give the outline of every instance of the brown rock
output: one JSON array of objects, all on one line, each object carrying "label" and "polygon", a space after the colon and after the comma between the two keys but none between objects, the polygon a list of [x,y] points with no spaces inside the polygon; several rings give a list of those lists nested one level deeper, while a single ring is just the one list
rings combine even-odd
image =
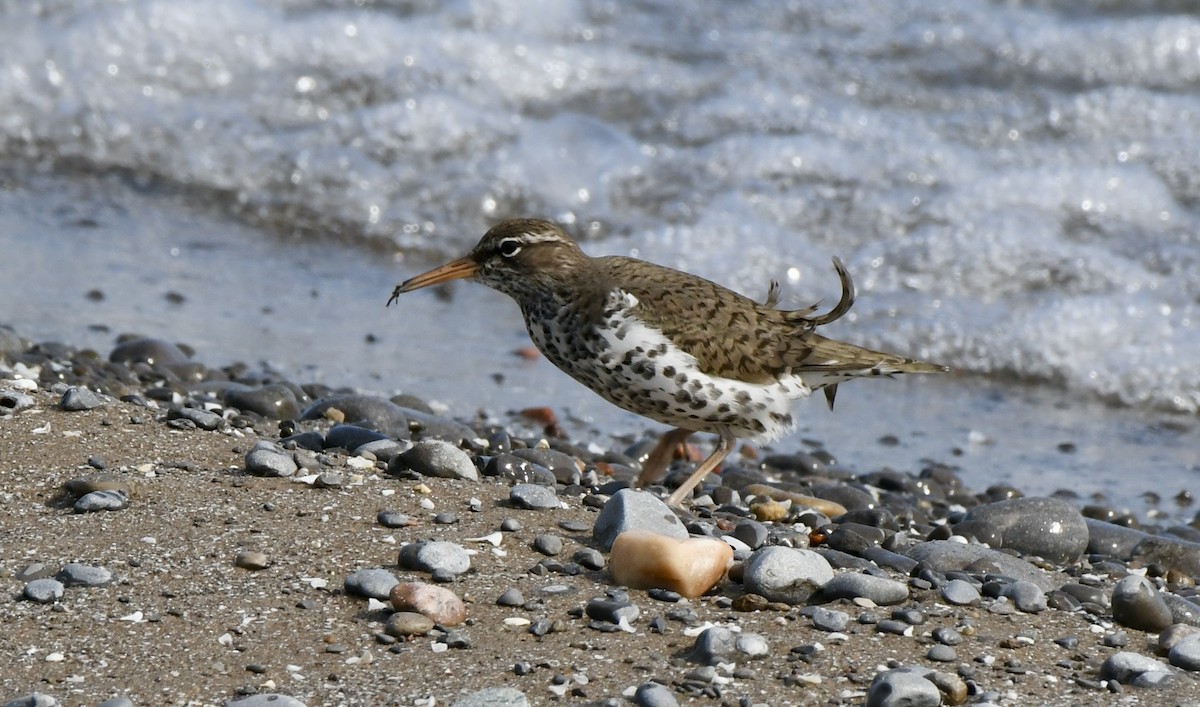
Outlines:
[{"label": "brown rock", "polygon": [[389,617],[385,627],[385,633],[399,638],[424,635],[434,628],[435,622],[428,617],[420,613],[405,611],[397,611]]},{"label": "brown rock", "polygon": [[708,538],[691,538],[679,540],[644,530],[630,530],[620,534],[613,543],[609,560],[609,567],[614,579],[619,584],[636,589],[659,588],[675,591],[687,597],[698,597],[720,582],[733,556],[732,549],[724,541]]},{"label": "brown rock", "polygon": [[753,495],[764,496],[776,501],[783,501],[790,500],[794,506],[810,508],[831,518],[845,514],[848,510],[839,503],[807,495],[787,491],[763,484],[751,484],[742,489],[743,498]]},{"label": "brown rock", "polygon": [[466,620],[467,610],[461,599],[451,590],[433,585],[416,582],[403,582],[398,584],[391,590],[390,599],[397,612],[411,611],[424,615],[437,624],[448,627],[460,625]]}]

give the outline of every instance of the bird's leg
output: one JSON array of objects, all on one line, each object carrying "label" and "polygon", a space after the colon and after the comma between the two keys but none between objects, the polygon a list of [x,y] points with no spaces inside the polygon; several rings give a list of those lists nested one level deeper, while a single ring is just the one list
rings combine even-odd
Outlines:
[{"label": "bird's leg", "polygon": [[663,476],[678,446],[686,441],[693,431],[680,428],[676,428],[663,435],[642,465],[642,470],[636,482],[636,487],[640,488],[655,482]]},{"label": "bird's leg", "polygon": [[721,428],[718,443],[712,454],[706,459],[701,464],[685,482],[668,497],[667,506],[678,507],[684,499],[689,497],[694,488],[731,453],[736,442],[736,438],[728,428]]}]

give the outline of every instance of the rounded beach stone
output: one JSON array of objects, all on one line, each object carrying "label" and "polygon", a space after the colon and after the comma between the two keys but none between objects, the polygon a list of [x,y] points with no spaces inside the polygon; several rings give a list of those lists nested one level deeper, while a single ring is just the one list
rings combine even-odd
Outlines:
[{"label": "rounded beach stone", "polygon": [[48,604],[61,599],[64,594],[64,585],[56,579],[46,578],[32,580],[25,584],[23,590],[23,595],[26,599],[39,603]]},{"label": "rounded beach stone", "polygon": [[207,410],[189,407],[172,407],[167,414],[167,420],[187,420],[194,424],[197,428],[209,431],[214,431],[220,428],[224,421],[221,415]]},{"label": "rounded beach stone", "polygon": [[344,579],[344,588],[348,594],[382,600],[388,599],[392,590],[399,582],[398,578],[386,569],[376,568],[356,570]]},{"label": "rounded beach stone", "polygon": [[605,503],[593,526],[593,537],[600,545],[602,550],[607,551],[611,549],[618,536],[627,531],[638,529],[681,540],[688,538],[688,532],[674,512],[660,499],[651,493],[629,489],[622,489],[615,494]]},{"label": "rounded beach stone", "polygon": [[137,338],[120,343],[110,352],[109,361],[115,363],[144,363],[154,366],[168,366],[185,364],[189,362],[189,357],[179,346],[162,340],[149,338]]},{"label": "rounded beach stone", "polygon": [[1149,673],[1161,673],[1170,674],[1171,668],[1160,661],[1134,652],[1125,651],[1114,654],[1104,661],[1100,670],[1100,677],[1104,679],[1110,679],[1123,684],[1129,684]]},{"label": "rounded beach stone", "polygon": [[468,454],[457,446],[437,439],[418,442],[409,450],[395,457],[389,464],[389,472],[394,473],[405,470],[412,470],[424,476],[475,481],[479,478],[478,471]]},{"label": "rounded beach stone", "polygon": [[828,561],[816,552],[779,546],[771,546],[756,551],[746,563],[743,574],[743,585],[747,591],[764,596],[769,600],[795,604],[804,603],[817,591],[834,578],[833,571]]},{"label": "rounded beach stone", "polygon": [[640,684],[634,693],[633,702],[640,707],[677,707],[679,703],[670,689],[664,685],[654,682]]},{"label": "rounded beach stone", "polygon": [[289,477],[295,474],[298,467],[291,454],[268,442],[260,441],[246,454],[245,461],[247,473],[258,476],[271,477]]},{"label": "rounded beach stone", "polygon": [[68,563],[54,576],[66,587],[79,586],[90,586],[95,587],[109,585],[113,580],[113,573],[106,568],[79,563]]},{"label": "rounded beach stone", "polygon": [[224,703],[225,707],[306,707],[305,703],[291,696],[275,693],[262,693],[246,697],[228,700]]},{"label": "rounded beach stone", "polygon": [[1123,626],[1149,632],[1159,632],[1170,626],[1173,622],[1171,610],[1162,596],[1147,579],[1141,576],[1129,575],[1117,582],[1112,591],[1111,604],[1113,618]]},{"label": "rounded beach stone", "polygon": [[939,591],[941,598],[949,604],[957,606],[971,606],[978,605],[981,600],[980,592],[975,586],[965,580],[959,579],[953,579],[943,585]]},{"label": "rounded beach stone", "polygon": [[0,707],[60,707],[60,702],[52,696],[34,692],[8,701],[4,703]]},{"label": "rounded beach stone", "polygon": [[1067,563],[1078,559],[1087,548],[1089,539],[1088,527],[1082,515],[1074,505],[1056,498],[1042,497],[1026,497],[1000,501],[975,507],[964,516],[963,520],[984,527],[987,533],[998,534],[1002,539],[1003,547],[1014,550],[1024,555],[1038,556],[1055,563]]},{"label": "rounded beach stone", "polygon": [[903,553],[909,557],[925,564],[931,569],[941,572],[959,571],[984,562],[995,569],[996,573],[1009,577],[1030,581],[1037,585],[1044,591],[1049,591],[1055,588],[1055,582],[1048,574],[1026,561],[987,547],[946,540],[933,540],[915,544]]},{"label": "rounded beach stone", "polygon": [[232,385],[223,392],[222,399],[225,405],[247,412],[252,412],[271,420],[294,420],[300,417],[301,411],[296,395],[290,386],[280,383],[272,383],[256,388],[242,388]]},{"label": "rounded beach stone", "polygon": [[691,660],[706,665],[713,665],[723,662],[731,662],[737,651],[737,633],[725,627],[715,626],[705,630],[696,637],[691,653]]},{"label": "rounded beach stone", "polygon": [[645,530],[635,529],[620,534],[612,546],[609,558],[609,569],[616,583],[630,588],[641,589],[659,588],[674,591],[686,597],[696,597],[705,593],[720,581],[734,553],[727,543],[714,538],[690,538],[681,540]]},{"label": "rounded beach stone", "polygon": [[530,702],[523,692],[514,688],[504,687],[494,687],[480,690],[460,697],[451,703],[451,707],[529,707]]},{"label": "rounded beach stone", "polygon": [[82,411],[94,409],[104,404],[96,394],[86,387],[70,387],[63,395],[60,402],[60,407],[65,411]]},{"label": "rounded beach stone", "polygon": [[79,513],[102,511],[114,511],[126,508],[128,504],[128,499],[125,493],[118,490],[107,490],[88,493],[78,499],[73,506],[74,512]]},{"label": "rounded beach stone", "polygon": [[269,566],[269,558],[265,553],[257,551],[241,551],[235,557],[234,562],[235,566],[245,569],[252,570],[262,570]]},{"label": "rounded beach stone", "polygon": [[885,671],[877,674],[869,689],[865,703],[866,707],[938,707],[942,702],[941,693],[933,682],[914,672],[900,669]]},{"label": "rounded beach stone", "polygon": [[515,485],[510,491],[510,501],[514,507],[530,510],[549,510],[559,508],[560,503],[553,488],[537,484],[524,483]]},{"label": "rounded beach stone", "polygon": [[318,419],[324,417],[329,417],[338,421],[365,427],[398,439],[409,439],[410,435],[408,418],[403,409],[388,400],[373,396],[352,393],[334,395],[318,400],[303,411],[301,419]]},{"label": "rounded beach stone", "polygon": [[390,592],[390,600],[395,611],[412,611],[423,615],[440,625],[448,627],[460,625],[466,621],[467,611],[465,604],[453,591],[439,586],[416,582],[403,582],[395,585]]},{"label": "rounded beach stone", "polygon": [[813,610],[811,618],[814,628],[822,631],[831,632],[841,632],[847,627],[850,617],[846,612],[822,607],[817,607]]},{"label": "rounded beach stone", "polygon": [[821,587],[821,596],[830,599],[844,599],[867,598],[879,605],[887,605],[896,604],[907,600],[909,594],[908,585],[886,578],[862,573],[846,572],[835,576]]},{"label": "rounded beach stone", "polygon": [[397,611],[389,616],[385,626],[385,632],[389,635],[400,638],[411,636],[420,636],[429,633],[436,625],[434,621],[421,613],[410,611]]},{"label": "rounded beach stone", "polygon": [[1009,598],[1018,610],[1028,613],[1036,613],[1047,609],[1047,597],[1041,588],[1031,582],[1021,580],[1017,580],[1005,584],[1002,589],[1000,595]]},{"label": "rounded beach stone", "polygon": [[430,572],[441,572],[453,575],[459,575],[469,570],[471,564],[470,553],[460,545],[447,541],[427,541],[407,545],[400,549],[398,563],[402,568]]}]

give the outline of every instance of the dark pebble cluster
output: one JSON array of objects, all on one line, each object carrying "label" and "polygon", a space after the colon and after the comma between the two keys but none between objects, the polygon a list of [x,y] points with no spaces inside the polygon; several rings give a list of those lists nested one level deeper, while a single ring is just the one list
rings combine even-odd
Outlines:
[{"label": "dark pebble cluster", "polygon": [[[915,475],[888,470],[862,473],[843,467],[824,449],[731,462],[697,491],[686,512],[672,512],[658,499],[690,472],[691,464],[679,461],[663,487],[638,492],[630,488],[651,441],[605,452],[503,426],[451,419],[408,395],[389,399],[316,385],[302,385],[239,365],[214,370],[194,361],[185,347],[143,338],[125,338],[106,356],[51,343],[31,345],[8,332],[0,338],[0,414],[21,415],[49,390],[63,411],[93,410],[118,399],[144,409],[147,420],[182,430],[248,430],[260,440],[246,451],[242,474],[301,479],[315,488],[341,488],[355,470],[434,484],[439,479],[506,485],[513,516],[495,530],[494,544],[536,522],[530,546],[543,559],[527,572],[546,578],[545,596],[575,595],[577,607],[558,616],[541,613],[541,600],[510,587],[488,601],[529,612],[527,631],[536,636],[566,631],[685,635],[690,647],[673,668],[620,695],[594,695],[584,675],[555,675],[549,685],[504,681],[453,704],[521,705],[555,696],[603,704],[674,705],[686,698],[728,699],[741,681],[770,679],[801,688],[824,678],[807,667],[817,654],[883,635],[909,642],[908,655],[871,674],[849,675],[850,697],[867,705],[1000,704],[1027,671],[1016,659],[1002,665],[976,641],[964,652],[964,637],[975,637],[978,612],[1017,618],[1012,635],[995,637],[999,648],[1027,645],[1035,650],[1057,652],[1073,677],[1076,702],[1100,702],[1126,690],[1195,683],[1200,666],[1200,606],[1194,582],[1200,574],[1200,531],[1195,526],[1139,527],[1137,519],[1102,507],[1081,508],[1060,498],[1027,497],[1007,486],[970,492],[950,465],[932,464]],[[670,590],[592,589],[618,534],[641,528],[677,538],[719,537],[733,549],[734,565],[702,602],[689,602]],[[490,539],[461,537],[457,542],[412,539],[401,546],[393,564],[346,571],[346,601],[395,601],[400,573],[421,575],[452,596],[470,589],[473,547]],[[110,570],[76,562],[62,567],[28,566],[20,575],[22,600],[52,605],[65,594],[114,581]],[[446,626],[425,610],[397,611],[378,640],[387,645],[428,639],[441,650],[469,650],[480,625]],[[95,458],[94,474],[71,480],[61,492],[77,513],[120,512],[138,499]],[[1108,654],[1080,654],[1080,635],[1045,637],[1020,629],[1053,612],[1075,613],[1103,637]],[[707,609],[723,619],[741,612],[774,611],[790,629],[765,635],[707,621]],[[555,511],[566,506],[595,510],[594,523],[556,526]],[[302,704],[287,695],[230,696],[231,706]],[[403,529],[415,524],[409,516],[385,508],[375,520],[383,527]],[[248,551],[234,561],[249,572],[268,567],[268,555]],[[785,656],[790,669],[763,676],[756,666],[768,656]],[[0,705],[59,705],[54,697],[34,692]],[[559,532],[590,534],[588,547],[570,549]],[[510,668],[518,676],[541,674],[537,666],[518,662]],[[434,521],[453,528],[457,514],[444,511]]]}]

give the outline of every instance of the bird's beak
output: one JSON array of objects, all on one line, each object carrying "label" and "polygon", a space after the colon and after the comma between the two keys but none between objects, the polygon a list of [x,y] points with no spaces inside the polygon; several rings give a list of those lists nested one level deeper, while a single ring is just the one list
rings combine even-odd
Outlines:
[{"label": "bird's beak", "polygon": [[468,256],[456,260],[409,279],[397,286],[393,292],[388,304],[396,300],[400,294],[454,280],[473,277],[478,271],[478,263]]}]

